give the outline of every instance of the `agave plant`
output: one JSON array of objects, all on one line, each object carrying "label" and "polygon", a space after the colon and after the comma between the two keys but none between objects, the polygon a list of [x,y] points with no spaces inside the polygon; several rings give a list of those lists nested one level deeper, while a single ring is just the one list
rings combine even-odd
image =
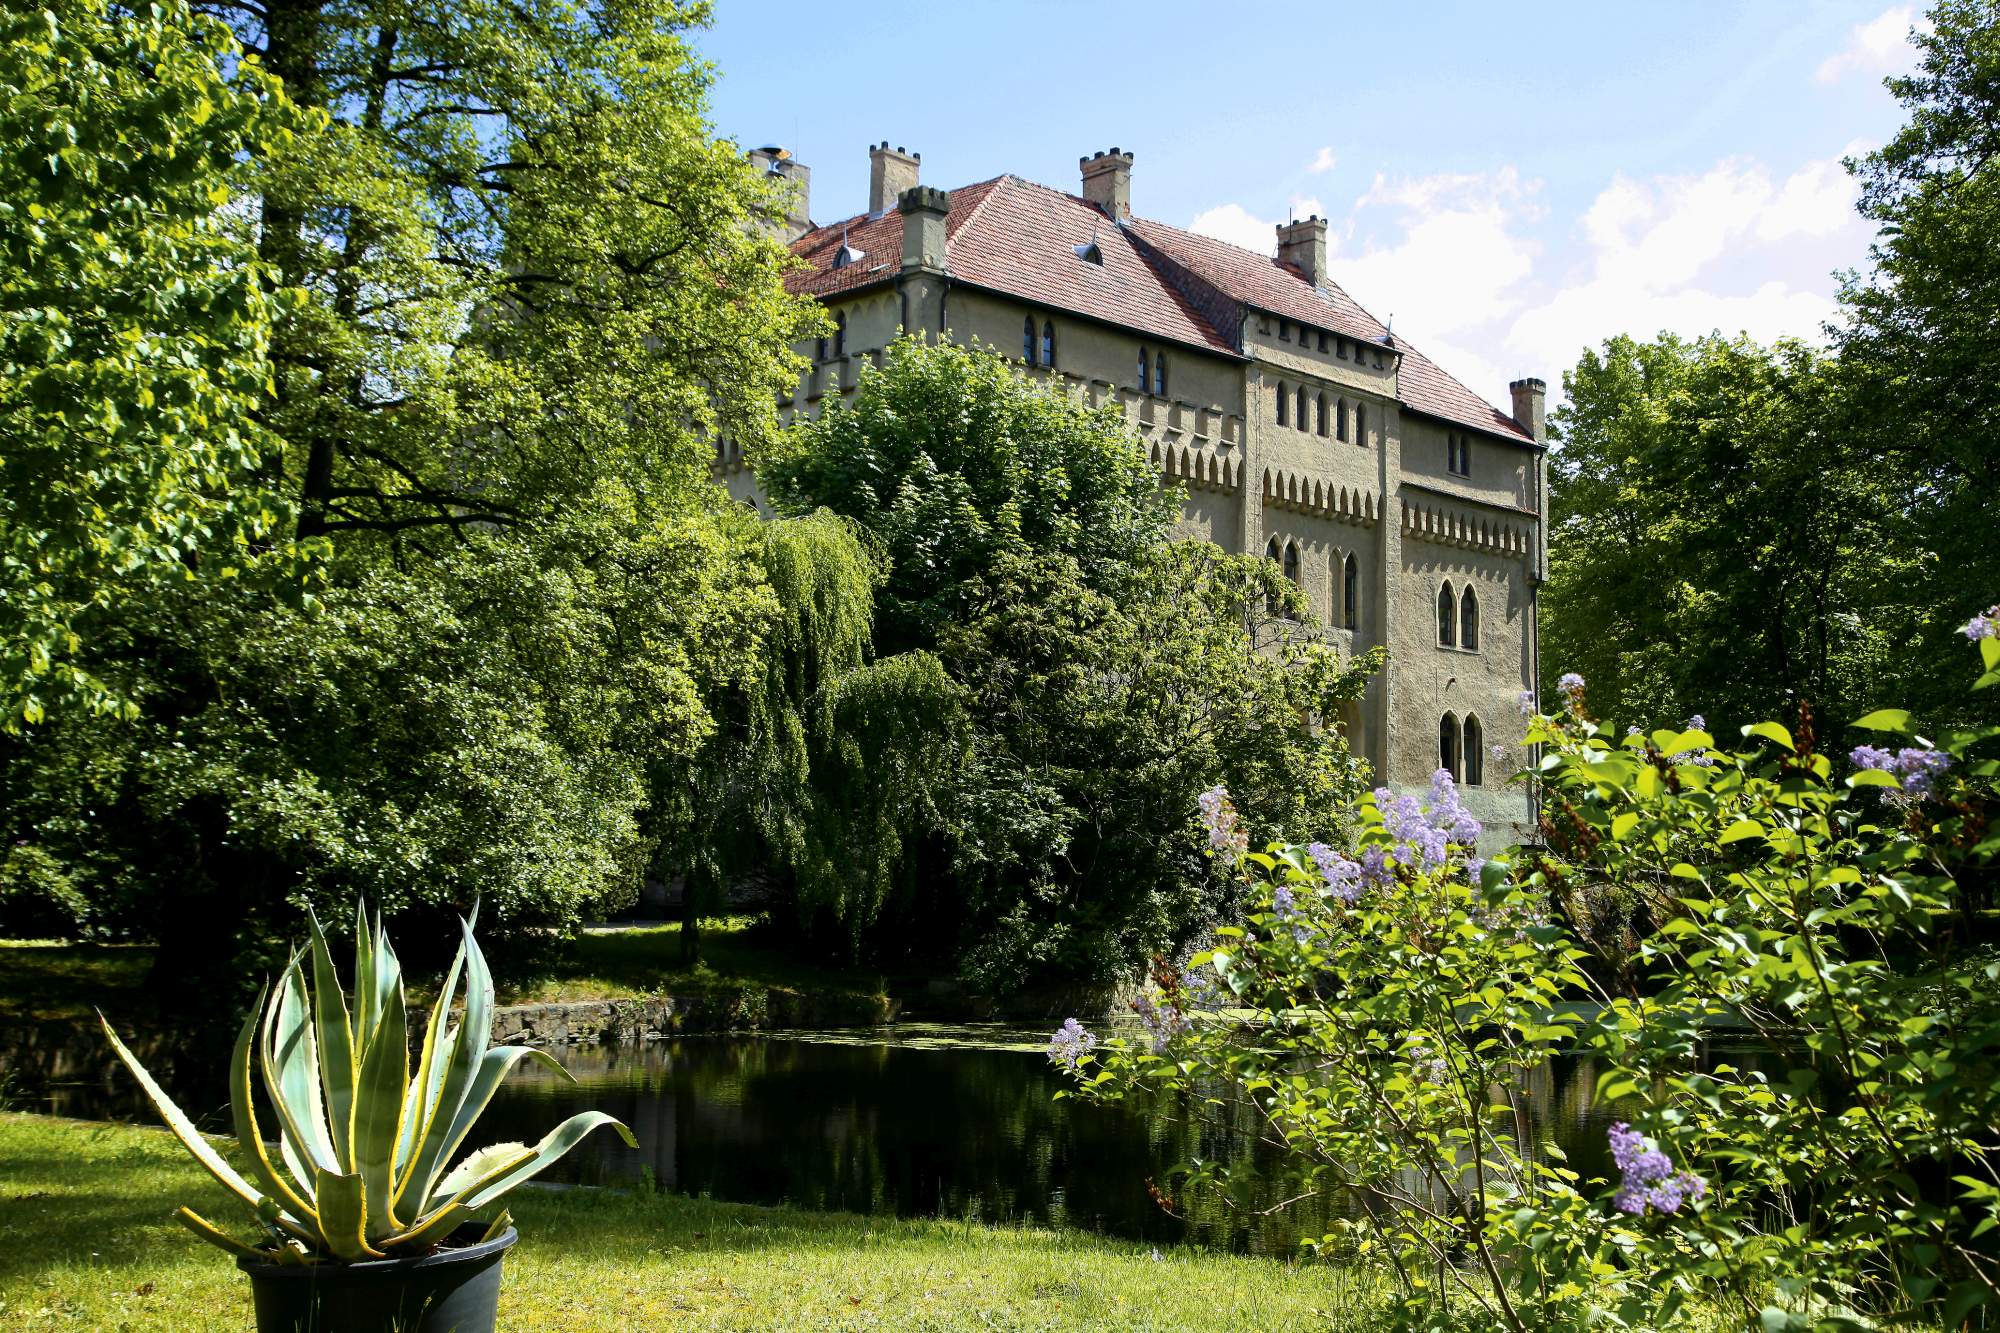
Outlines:
[{"label": "agave plant", "polygon": [[[357,908],[353,1006],[343,992],[320,924],[309,916],[310,941],[294,954],[274,993],[266,986],[236,1039],[229,1075],[234,1130],[249,1177],[235,1170],[198,1131],[105,1022],[110,1043],[180,1141],[227,1189],[255,1212],[265,1237],[261,1248],[241,1242],[185,1206],[175,1216],[197,1234],[235,1254],[285,1262],[348,1261],[422,1255],[512,1189],[554,1163],[596,1127],[609,1125],[635,1148],[632,1131],[611,1116],[593,1110],[570,1117],[533,1147],[509,1142],[458,1155],[502,1080],[523,1060],[536,1060],[570,1077],[545,1051],[523,1046],[488,1047],[494,993],[490,970],[473,936],[476,906],[428,1021],[413,1077],[401,969],[378,917],[371,929],[365,908]],[[275,1113],[279,1166],[273,1162],[255,1111],[253,1079],[259,1079]],[[455,1028],[445,1030],[462,974],[464,983],[463,1017]],[[490,1237],[506,1229],[504,1210],[487,1229]]]}]

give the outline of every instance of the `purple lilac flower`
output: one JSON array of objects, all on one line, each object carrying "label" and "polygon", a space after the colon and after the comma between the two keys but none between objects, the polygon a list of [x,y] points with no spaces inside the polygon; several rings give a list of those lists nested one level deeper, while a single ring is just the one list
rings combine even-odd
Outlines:
[{"label": "purple lilac flower", "polygon": [[1643,1135],[1624,1122],[1618,1122],[1611,1127],[1608,1137],[1614,1160],[1623,1177],[1613,1203],[1620,1211],[1636,1216],[1644,1215],[1650,1208],[1665,1214],[1675,1214],[1685,1202],[1702,1200],[1707,1190],[1705,1179],[1685,1170],[1677,1171],[1668,1156]]},{"label": "purple lilac flower", "polygon": [[1071,1017],[1053,1034],[1047,1049],[1047,1056],[1051,1062],[1072,1072],[1077,1070],[1082,1059],[1092,1051],[1097,1043],[1097,1038],[1082,1026],[1076,1018]]},{"label": "purple lilac flower", "polygon": [[1707,731],[1705,716],[1698,713],[1688,718],[1684,729],[1690,731]]},{"label": "purple lilac flower", "polygon": [[1929,795],[1937,778],[1951,766],[1951,756],[1946,752],[1928,748],[1908,747],[1899,751],[1895,763],[1896,770],[1901,778],[1903,791],[1912,798],[1920,799]]},{"label": "purple lilac flower", "polygon": [[1489,753],[1496,764],[1501,764],[1505,763],[1508,751],[1506,746],[1501,744],[1494,744],[1490,749]]},{"label": "purple lilac flower", "polygon": [[1859,769],[1868,769],[1891,770],[1896,758],[1890,750],[1864,744],[1854,748],[1850,753],[1849,759]]},{"label": "purple lilac flower", "polygon": [[1475,888],[1479,887],[1481,875],[1485,862],[1484,858],[1473,857],[1466,862],[1466,869],[1469,881]]},{"label": "purple lilac flower", "polygon": [[1448,1067],[1443,1057],[1424,1044],[1414,1042],[1405,1052],[1411,1063],[1411,1075],[1416,1081],[1431,1084],[1441,1084],[1447,1075]]},{"label": "purple lilac flower", "polygon": [[1962,631],[1969,640],[1976,641],[1983,639],[2000,639],[2000,604],[1996,604],[1967,622]]},{"label": "purple lilac flower", "polygon": [[1579,673],[1569,672],[1563,674],[1558,681],[1558,688],[1565,698],[1566,703],[1572,710],[1580,707],[1585,687],[1585,680]]},{"label": "purple lilac flower", "polygon": [[1152,1048],[1155,1053],[1163,1052],[1174,1037],[1188,1030],[1190,1026],[1189,1019],[1173,1004],[1160,1004],[1149,994],[1143,994],[1131,1002],[1131,1006],[1151,1038]]},{"label": "purple lilac flower", "polygon": [[1208,831],[1211,848],[1214,852],[1229,854],[1232,858],[1244,855],[1248,850],[1249,843],[1247,831],[1242,828],[1238,813],[1224,786],[1219,784],[1199,794],[1198,801],[1201,819]]},{"label": "purple lilac flower", "polygon": [[1344,903],[1351,904],[1360,898],[1363,888],[1363,871],[1360,865],[1336,852],[1325,844],[1314,842],[1308,846],[1307,852],[1324,878],[1330,894]]},{"label": "purple lilac flower", "polygon": [[1850,759],[1858,769],[1871,769],[1890,772],[1899,778],[1904,795],[1913,799],[1920,799],[1930,794],[1937,778],[1950,768],[1952,760],[1949,753],[1925,747],[1906,747],[1894,753],[1884,748],[1863,744],[1850,751]]},{"label": "purple lilac flower", "polygon": [[1537,702],[1535,692],[1529,689],[1525,689],[1519,692],[1517,703],[1521,716],[1533,716],[1537,710]]},{"label": "purple lilac flower", "polygon": [[1394,878],[1388,862],[1388,855],[1385,849],[1379,846],[1371,846],[1364,849],[1359,862],[1363,885],[1386,886]]}]

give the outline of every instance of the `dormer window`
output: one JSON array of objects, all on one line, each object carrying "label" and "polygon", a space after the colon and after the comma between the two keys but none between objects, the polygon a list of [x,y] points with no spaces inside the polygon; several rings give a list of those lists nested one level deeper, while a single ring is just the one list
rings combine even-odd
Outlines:
[{"label": "dormer window", "polygon": [[1103,261],[1102,251],[1095,237],[1090,241],[1073,247],[1073,251],[1079,259],[1084,262],[1102,266]]},{"label": "dormer window", "polygon": [[865,252],[854,248],[849,243],[847,231],[843,228],[843,237],[841,246],[834,255],[830,265],[834,269],[840,269],[856,263],[865,258]]}]

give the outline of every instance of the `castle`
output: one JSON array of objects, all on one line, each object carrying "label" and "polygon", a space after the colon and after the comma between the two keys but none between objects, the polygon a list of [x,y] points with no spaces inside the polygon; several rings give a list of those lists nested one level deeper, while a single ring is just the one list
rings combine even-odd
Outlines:
[{"label": "castle", "polygon": [[[776,147],[749,154],[758,169],[793,186],[786,240],[809,267],[788,277],[789,289],[822,300],[836,321],[833,334],[798,350],[811,361],[788,408],[810,414],[855,390],[863,364],[877,364],[898,333],[975,340],[1018,357],[1022,374],[1056,380],[1081,399],[1120,408],[1166,480],[1184,488],[1180,533],[1272,559],[1295,581],[1344,654],[1386,644],[1389,665],[1343,722],[1353,747],[1392,788],[1422,788],[1440,765],[1452,771],[1495,844],[1527,835],[1529,798],[1503,780],[1521,765],[1525,722],[1519,698],[1538,681],[1537,597],[1546,569],[1545,385],[1537,378],[1513,383],[1511,413],[1493,407],[1371,316],[1334,283],[1328,271],[1327,222],[1316,216],[1277,227],[1275,259],[1132,214],[1132,154],[1113,149],[1081,159],[1078,195],[1006,175],[948,192],[921,184],[919,154],[872,145],[868,210],[821,226],[809,220],[809,170]],[[716,469],[732,495],[769,512],[740,451],[723,442]]]}]

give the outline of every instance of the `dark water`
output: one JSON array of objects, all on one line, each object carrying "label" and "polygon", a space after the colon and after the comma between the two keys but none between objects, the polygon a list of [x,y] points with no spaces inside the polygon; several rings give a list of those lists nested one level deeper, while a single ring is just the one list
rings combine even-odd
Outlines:
[{"label": "dark water", "polygon": [[[1067,1226],[1163,1243],[1184,1240],[1262,1252],[1289,1253],[1302,1238],[1321,1236],[1344,1210],[1342,1199],[1312,1199],[1267,1218],[1233,1210],[1212,1197],[1176,1200],[1185,1220],[1165,1214],[1148,1191],[1148,1180],[1169,1191],[1175,1169],[1192,1158],[1277,1164],[1255,1144],[1248,1126],[1196,1126],[1176,1104],[1100,1105],[1053,1097],[1066,1084],[1041,1055],[1046,1036],[991,1026],[905,1027],[755,1036],[690,1036],[639,1046],[582,1048],[556,1052],[580,1082],[528,1065],[500,1093],[475,1133],[475,1143],[534,1140],[577,1109],[603,1109],[630,1124],[642,1146],[635,1152],[604,1130],[587,1139],[549,1178],[636,1185],[726,1200],[900,1216],[935,1216]],[[9,1102],[15,1107],[97,1118],[152,1119],[124,1072],[105,1065],[87,1041],[64,1058],[12,1061]],[[1597,1071],[1586,1061],[1568,1061],[1539,1072],[1521,1088],[1537,1141],[1552,1140],[1588,1179],[1609,1169],[1604,1130],[1614,1115],[1589,1103]],[[226,1094],[210,1063],[165,1040],[145,1059],[191,1114],[217,1130],[227,1128]],[[1238,1206],[1258,1210],[1298,1192],[1280,1177]]]}]

